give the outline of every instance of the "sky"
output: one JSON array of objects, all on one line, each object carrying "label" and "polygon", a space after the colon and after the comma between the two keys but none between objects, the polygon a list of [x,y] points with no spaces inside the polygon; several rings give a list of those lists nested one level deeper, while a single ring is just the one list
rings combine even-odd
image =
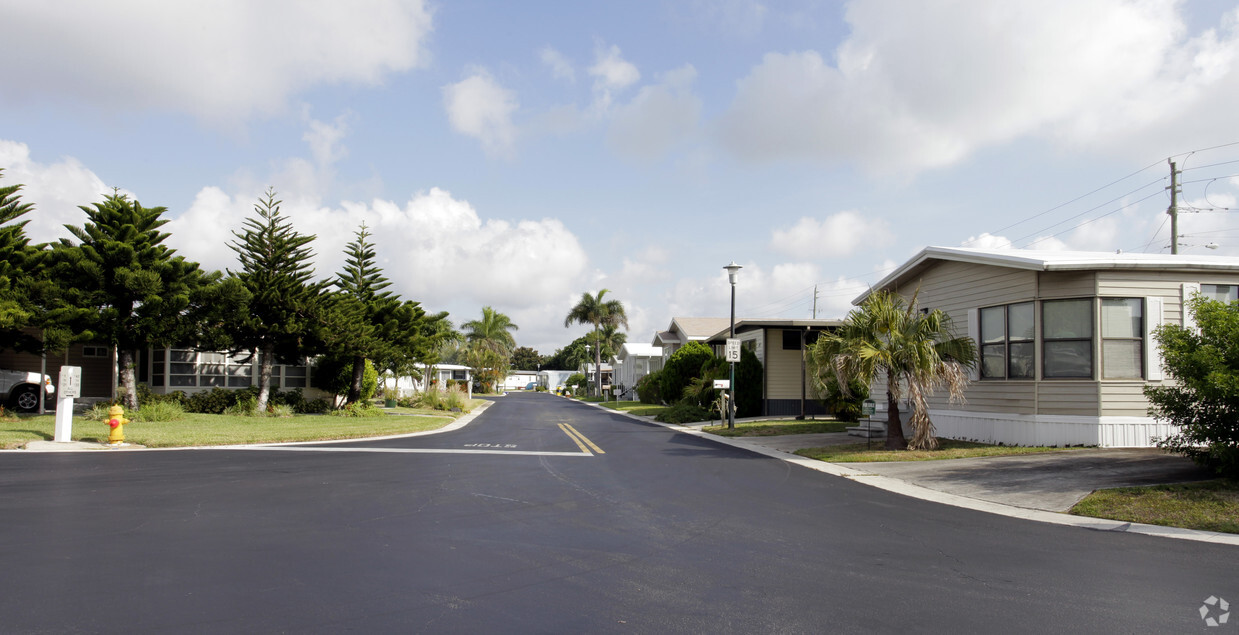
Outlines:
[{"label": "sky", "polygon": [[82,209],[117,188],[148,207],[165,206],[170,246],[210,270],[238,267],[229,243],[269,187],[297,232],[314,236],[316,276],[333,278],[363,223],[394,291],[432,311],[447,310],[458,327],[491,306],[513,319],[517,343],[548,355],[588,330],[563,321],[583,293],[603,289],[626,306],[629,341],[648,342],[676,316],[727,317],[731,290],[723,266],[739,263],[735,313],[741,318],[843,318],[859,294],[928,245],[1168,253],[1171,159],[1180,171],[1180,253],[1239,256],[1239,3],[1207,0],[855,0],[851,2],[722,0],[479,1],[355,0],[351,2],[93,0],[0,0],[0,185],[23,184],[22,199],[35,205],[26,233],[38,243],[70,236],[63,226],[84,224]]}]

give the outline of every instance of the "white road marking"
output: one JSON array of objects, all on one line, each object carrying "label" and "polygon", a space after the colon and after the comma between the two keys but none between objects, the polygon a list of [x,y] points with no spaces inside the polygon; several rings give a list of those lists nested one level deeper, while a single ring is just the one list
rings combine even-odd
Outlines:
[{"label": "white road marking", "polygon": [[416,448],[383,448],[349,447],[297,446],[256,446],[248,445],[246,446],[210,446],[197,449],[212,450],[284,451],[301,452],[344,452],[367,453],[410,453],[433,454],[479,454],[502,455],[544,456],[570,456],[575,457],[594,456],[588,452],[525,451],[513,450],[448,449]]}]

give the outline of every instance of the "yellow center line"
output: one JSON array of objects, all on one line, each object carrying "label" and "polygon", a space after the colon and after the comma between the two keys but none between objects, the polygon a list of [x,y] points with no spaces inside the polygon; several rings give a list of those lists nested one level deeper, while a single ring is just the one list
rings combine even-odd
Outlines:
[{"label": "yellow center line", "polygon": [[582,442],[587,445],[591,449],[598,454],[605,454],[605,452],[569,424],[560,423],[560,428],[573,439],[582,450],[588,452],[585,446]]}]

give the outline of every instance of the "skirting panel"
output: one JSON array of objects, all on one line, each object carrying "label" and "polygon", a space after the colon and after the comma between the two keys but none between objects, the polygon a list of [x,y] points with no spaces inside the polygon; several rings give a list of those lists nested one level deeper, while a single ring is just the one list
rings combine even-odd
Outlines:
[{"label": "skirting panel", "polygon": [[1076,445],[1110,447],[1154,447],[1157,440],[1173,433],[1175,428],[1169,424],[1159,423],[1149,417],[1097,417],[1041,415],[1020,415],[942,410],[930,410],[930,416],[939,437],[988,443],[1027,446],[1061,446]]}]

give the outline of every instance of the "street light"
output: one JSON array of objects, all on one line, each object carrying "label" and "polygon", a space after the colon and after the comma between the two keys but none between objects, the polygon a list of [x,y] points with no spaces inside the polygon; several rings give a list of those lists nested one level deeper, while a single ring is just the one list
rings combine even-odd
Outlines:
[{"label": "street light", "polygon": [[[733,261],[723,268],[727,271],[731,289],[729,339],[735,339],[735,296],[737,276],[738,272],[742,267]],[[728,391],[728,429],[735,429],[735,361],[729,362],[730,369]]]}]

